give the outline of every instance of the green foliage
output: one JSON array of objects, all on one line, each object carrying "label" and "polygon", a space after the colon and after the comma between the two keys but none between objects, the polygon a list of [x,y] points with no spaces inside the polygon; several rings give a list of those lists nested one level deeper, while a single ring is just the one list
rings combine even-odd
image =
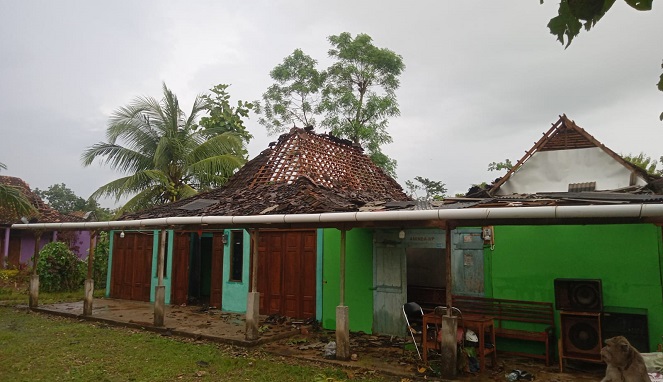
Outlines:
[{"label": "green foliage", "polygon": [[[623,159],[645,170],[649,175],[658,176],[663,175],[663,169],[658,169],[659,160],[654,159],[642,152],[636,155],[630,154],[626,155],[622,155]],[[660,158],[660,163],[663,164],[663,155]]]},{"label": "green foliage", "polygon": [[[98,158],[110,167],[128,175],[101,186],[91,197],[113,196],[118,200],[125,196],[133,196],[119,211],[135,211],[155,205],[175,201],[224,184],[233,173],[247,161],[240,153],[244,153],[242,137],[235,131],[221,131],[230,128],[241,129],[239,125],[216,125],[217,118],[209,117],[210,128],[200,128],[196,123],[198,114],[210,107],[212,111],[223,110],[225,86],[215,87],[212,92],[221,96],[221,100],[210,98],[208,103],[201,95],[195,99],[188,118],[180,108],[177,97],[163,83],[163,97],[160,102],[151,97],[139,97],[129,105],[118,109],[112,114],[106,131],[108,142],[100,142],[87,149],[82,156],[83,165],[88,166]],[[240,116],[248,106],[242,103],[234,112]]]},{"label": "green foliage", "polygon": [[[549,21],[548,25],[551,34],[556,35],[558,40],[563,44],[566,37],[566,48],[570,45],[572,41],[580,32],[583,26],[582,19],[584,22],[584,28],[588,31],[608,12],[615,2],[615,0],[561,0],[558,11],[558,15]],[[625,2],[633,8],[640,11],[648,11],[652,9],[652,4],[653,0],[625,0]]]},{"label": "green foliage", "polygon": [[108,265],[110,246],[108,235],[108,232],[103,231],[99,233],[94,251],[93,266],[93,277],[95,288],[106,288]]},{"label": "green foliage", "polygon": [[47,190],[36,189],[33,191],[53,208],[62,213],[67,214],[78,211],[93,212],[98,220],[110,220],[111,214],[110,210],[106,208],[102,208],[97,201],[91,198],[86,200],[76,194],[63,183],[51,185]]},{"label": "green foliage", "polygon": [[59,242],[52,242],[45,245],[39,253],[39,259],[37,265],[37,270],[39,277],[40,285],[40,289],[49,292],[73,291],[80,288],[85,276],[85,263],[79,260],[77,256],[69,249],[65,243]]},{"label": "green foliage", "polygon": [[284,132],[291,125],[301,124],[315,126],[317,116],[325,116],[319,125],[329,129],[331,134],[348,139],[364,147],[373,161],[390,175],[394,176],[396,162],[381,151],[380,146],[393,142],[386,129],[389,118],[400,115],[395,92],[399,85],[399,77],[405,67],[401,56],[388,49],[375,47],[369,35],[359,34],[354,37],[348,32],[327,37],[332,47],[327,53],[334,63],[326,70],[317,70],[317,61],[297,49],[269,73],[275,82],[263,95],[264,106],[257,110],[265,116],[258,121],[267,127],[270,133]]},{"label": "green foliage", "polygon": [[514,167],[513,166],[512,162],[508,159],[504,159],[506,160],[502,162],[493,162],[489,163],[488,167],[488,171],[500,171],[505,169],[509,170]]},{"label": "green foliage", "polygon": [[[580,20],[584,20],[584,29],[588,31],[607,13],[615,2],[615,0],[561,0],[558,11],[558,15],[549,21],[548,26],[551,34],[557,36],[557,40],[564,45],[566,37],[566,43],[565,48],[568,48],[572,41],[581,31],[583,24]],[[654,0],[623,0],[631,7],[639,11],[651,11]],[[663,91],[663,73],[657,85],[660,91]],[[660,120],[663,121],[663,113],[661,113]],[[539,1],[543,4],[543,0]]]},{"label": "green foliage", "polygon": [[[440,200],[444,198],[447,191],[445,184],[440,181],[433,181],[427,178],[424,178],[420,176],[415,176],[414,181],[410,180],[406,181],[406,186],[409,192],[411,198],[424,201],[435,200]],[[417,197],[417,191],[423,191],[425,192],[425,196]]]},{"label": "green foliage", "polygon": [[[220,84],[210,89],[211,94],[206,94],[201,97],[205,104],[204,108],[209,115],[200,119],[199,125],[214,135],[225,133],[234,133],[238,135],[246,145],[253,137],[247,130],[244,124],[243,118],[248,118],[250,112],[255,106],[251,103],[238,100],[236,106],[231,106],[230,101],[230,96],[227,90],[230,85],[224,84]],[[239,152],[234,154],[244,157],[248,154],[242,145]]]},{"label": "green foliage", "polygon": [[270,72],[270,76],[275,82],[263,95],[264,106],[258,110],[265,115],[259,119],[259,123],[265,126],[270,134],[274,134],[284,131],[289,125],[314,126],[316,122],[315,115],[319,113],[320,91],[325,82],[326,72],[316,70],[317,61],[307,55],[300,49],[296,49],[291,55],[286,58]]}]

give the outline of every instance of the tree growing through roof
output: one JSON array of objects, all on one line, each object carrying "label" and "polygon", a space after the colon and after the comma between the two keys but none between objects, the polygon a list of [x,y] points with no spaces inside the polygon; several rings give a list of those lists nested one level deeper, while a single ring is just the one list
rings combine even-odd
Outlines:
[{"label": "tree growing through roof", "polygon": [[[36,209],[23,193],[21,190],[13,186],[0,183],[0,209],[6,209],[10,212],[8,213],[17,216],[29,215],[36,212]],[[0,163],[0,169],[5,170],[8,168],[4,163]]]},{"label": "tree growing through roof", "polygon": [[[590,31],[594,27],[598,21],[602,19],[615,3],[615,0],[561,0],[558,9],[558,15],[552,18],[547,25],[551,34],[557,36],[557,40],[568,48],[575,37],[578,36],[583,27],[586,31]],[[632,8],[639,11],[650,11],[652,8],[653,0],[623,0]],[[663,74],[661,74],[657,86],[660,91],[663,91]],[[660,114],[660,120],[663,121],[663,113]],[[544,0],[539,0],[542,4]]]},{"label": "tree growing through roof", "polygon": [[[405,182],[408,193],[411,198],[422,201],[439,200],[443,199],[447,191],[445,184],[440,181],[435,181],[419,176],[415,176],[413,180],[408,180]],[[418,196],[417,191],[424,191],[425,196]]]},{"label": "tree growing through roof", "polygon": [[658,169],[657,167],[659,163],[663,164],[663,156],[661,156],[659,160],[657,160],[647,155],[643,152],[636,155],[630,154],[626,155],[622,155],[623,159],[645,170],[649,175],[658,176],[663,175],[663,169]]},{"label": "tree growing through roof", "polygon": [[263,96],[263,106],[259,109],[266,116],[258,121],[272,133],[283,132],[292,124],[316,125],[316,116],[321,119],[320,126],[328,128],[333,135],[348,139],[363,146],[373,161],[391,176],[395,176],[396,162],[381,151],[382,146],[393,141],[386,129],[390,118],[400,115],[395,91],[399,88],[399,77],[405,67],[401,56],[388,49],[376,47],[368,34],[359,34],[354,37],[348,32],[337,35],[328,36],[332,48],[327,53],[334,63],[326,70],[318,71],[315,60],[298,49],[269,73],[275,82]]},{"label": "tree growing through roof", "polygon": [[319,118],[320,108],[320,93],[326,77],[326,73],[317,69],[317,61],[304,53],[301,49],[296,49],[293,53],[285,58],[282,63],[276,66],[270,73],[270,77],[275,81],[262,96],[263,105],[258,109],[264,116],[257,121],[266,127],[269,134],[277,134],[295,125],[305,126],[316,126],[316,117]]},{"label": "tree growing through roof", "polygon": [[83,164],[88,167],[98,158],[102,163],[126,175],[102,186],[92,194],[93,198],[112,196],[118,200],[126,196],[132,197],[120,211],[135,211],[158,204],[175,201],[193,195],[198,192],[222,185],[246,160],[237,153],[242,152],[242,138],[235,132],[226,130],[225,126],[200,127],[197,123],[198,115],[206,110],[207,104],[202,96],[196,96],[189,116],[180,109],[178,97],[163,83],[163,98],[159,101],[152,97],[138,97],[131,103],[114,111],[110,118],[106,132],[107,142],[100,142],[86,149],[82,155]]}]

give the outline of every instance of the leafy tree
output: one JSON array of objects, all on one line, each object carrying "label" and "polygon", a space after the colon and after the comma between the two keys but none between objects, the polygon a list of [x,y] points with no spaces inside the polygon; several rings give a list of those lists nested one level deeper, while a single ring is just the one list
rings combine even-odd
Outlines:
[{"label": "leafy tree", "polygon": [[312,126],[316,124],[316,116],[320,111],[320,93],[326,78],[326,72],[316,70],[317,61],[306,55],[301,49],[297,49],[270,72],[270,77],[275,81],[262,96],[264,106],[259,111],[265,115],[259,119],[259,123],[265,126],[270,134],[274,134],[284,131],[289,125]]},{"label": "leafy tree", "polygon": [[[332,46],[328,53],[336,61],[328,70],[329,79],[322,93],[323,97],[322,109],[327,113],[322,125],[330,128],[332,133],[345,137],[367,148],[371,157],[378,155],[386,157],[380,150],[381,145],[393,142],[386,129],[389,117],[400,115],[395,91],[399,86],[399,77],[405,67],[401,56],[385,48],[379,48],[373,45],[371,37],[365,34],[359,34],[354,38],[345,31],[337,36],[331,35],[328,39]],[[392,173],[389,168],[384,168],[388,173]],[[395,164],[393,160],[386,162]]]},{"label": "leafy tree", "polygon": [[44,191],[37,188],[34,191],[37,195],[49,204],[53,208],[62,213],[70,213],[76,211],[85,211],[87,207],[87,203],[86,200],[78,196],[63,183],[51,185],[47,190]]},{"label": "leafy tree", "polygon": [[[658,169],[659,160],[654,159],[642,152],[636,155],[629,154],[621,157],[629,162],[645,170],[649,174],[655,176],[659,176],[663,175],[663,169]],[[663,164],[663,155],[660,158],[660,163]]]},{"label": "leafy tree", "polygon": [[41,190],[37,188],[33,191],[53,208],[62,213],[67,214],[78,211],[93,212],[98,220],[109,220],[112,215],[111,211],[107,208],[101,207],[97,201],[92,198],[86,200],[76,194],[63,183],[51,185],[47,190]]},{"label": "leafy tree", "polygon": [[335,62],[327,69],[321,72],[316,69],[316,61],[297,49],[270,73],[275,82],[263,96],[264,106],[261,110],[266,116],[258,121],[272,133],[282,132],[287,129],[290,123],[296,124],[315,125],[317,115],[324,115],[320,125],[329,129],[331,134],[348,139],[364,147],[374,162],[390,175],[395,176],[396,162],[381,151],[381,146],[393,142],[386,129],[389,118],[400,115],[395,92],[399,85],[399,77],[405,67],[401,56],[388,49],[375,47],[369,35],[359,34],[354,37],[349,33],[345,32],[338,35],[331,35],[328,39],[332,47],[327,53]]},{"label": "leafy tree", "polygon": [[[559,6],[558,15],[549,21],[548,26],[551,34],[557,36],[557,40],[568,48],[575,37],[579,34],[583,27],[588,32],[608,12],[615,2],[615,0],[561,0]],[[623,0],[631,7],[639,11],[648,11],[652,9],[653,0]],[[657,87],[661,91],[663,91],[663,74],[661,74]],[[663,121],[663,113],[661,113],[660,120]],[[543,0],[539,1],[543,4]]]},{"label": "leafy tree", "polygon": [[[21,190],[13,186],[0,183],[0,209],[6,208],[10,215],[20,216],[33,214],[37,212],[35,208]],[[4,163],[0,163],[0,169],[7,169],[7,167]]]},{"label": "leafy tree", "polygon": [[228,131],[228,126],[210,126],[202,129],[196,123],[198,114],[204,111],[208,103],[199,95],[195,99],[188,118],[180,108],[177,96],[163,83],[163,98],[160,102],[151,97],[139,97],[127,106],[117,109],[111,116],[106,133],[108,142],[100,142],[86,149],[82,156],[83,165],[88,166],[97,158],[114,169],[128,175],[101,186],[91,197],[113,196],[118,200],[126,195],[133,197],[122,207],[121,211],[134,211],[154,205],[177,200],[193,195],[199,191],[222,185],[247,160],[236,154],[242,151],[242,138],[235,132]]},{"label": "leafy tree", "polygon": [[[214,131],[218,133],[231,132],[237,134],[246,145],[253,137],[247,130],[242,119],[247,118],[250,111],[254,108],[254,104],[238,100],[237,106],[233,107],[230,103],[230,96],[227,89],[230,86],[226,84],[220,84],[210,89],[211,94],[206,94],[201,97],[205,104],[204,109],[208,112],[208,116],[202,117],[200,120],[199,125],[210,131]],[[247,157],[247,151],[243,145],[240,151],[234,154]]]},{"label": "leafy tree", "polygon": [[502,162],[493,162],[489,163],[488,167],[488,171],[500,171],[504,169],[509,170],[513,167],[513,166],[512,162],[508,159],[504,159],[506,160]]},{"label": "leafy tree", "polygon": [[[447,191],[445,184],[440,181],[433,181],[427,178],[424,178],[420,176],[415,176],[414,181],[410,180],[406,180],[406,186],[408,189],[410,197],[415,199],[424,201],[435,200],[440,200],[444,198]],[[417,196],[417,191],[423,191],[425,192],[425,196],[421,197]]]}]

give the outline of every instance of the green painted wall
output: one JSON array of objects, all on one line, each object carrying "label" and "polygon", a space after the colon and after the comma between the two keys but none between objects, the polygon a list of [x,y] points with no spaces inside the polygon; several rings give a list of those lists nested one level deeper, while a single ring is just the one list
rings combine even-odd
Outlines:
[{"label": "green painted wall", "polygon": [[[362,331],[368,333],[372,333],[373,311],[373,234],[371,230],[361,229],[352,229],[346,233],[346,304],[349,308],[349,331]],[[323,250],[324,256],[323,260],[322,303],[322,326],[326,329],[335,329],[335,322],[336,308],[339,304],[340,298],[339,294],[340,248],[340,231],[336,229],[324,229],[323,238]]]},{"label": "green painted wall", "polygon": [[[554,302],[554,278],[579,278],[602,279],[604,306],[648,309],[650,345],[654,350],[663,335],[663,319],[662,272],[663,255],[661,247],[661,228],[648,224],[610,225],[531,226],[495,226],[495,250],[485,249],[486,272],[485,277],[487,291],[492,291],[492,297],[499,298]],[[559,321],[557,333],[559,339]]]}]

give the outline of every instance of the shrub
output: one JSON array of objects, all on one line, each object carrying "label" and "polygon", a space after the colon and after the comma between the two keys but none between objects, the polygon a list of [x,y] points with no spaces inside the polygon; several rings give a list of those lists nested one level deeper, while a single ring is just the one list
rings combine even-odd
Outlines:
[{"label": "shrub", "polygon": [[94,253],[93,266],[93,276],[95,289],[102,289],[106,287],[108,266],[109,248],[108,232],[100,232],[97,241]]},{"label": "shrub", "polygon": [[46,292],[66,292],[79,290],[82,285],[85,275],[85,264],[69,249],[65,243],[59,242],[53,242],[44,246],[39,254],[39,259],[37,265],[37,271],[39,275],[40,289]]}]

